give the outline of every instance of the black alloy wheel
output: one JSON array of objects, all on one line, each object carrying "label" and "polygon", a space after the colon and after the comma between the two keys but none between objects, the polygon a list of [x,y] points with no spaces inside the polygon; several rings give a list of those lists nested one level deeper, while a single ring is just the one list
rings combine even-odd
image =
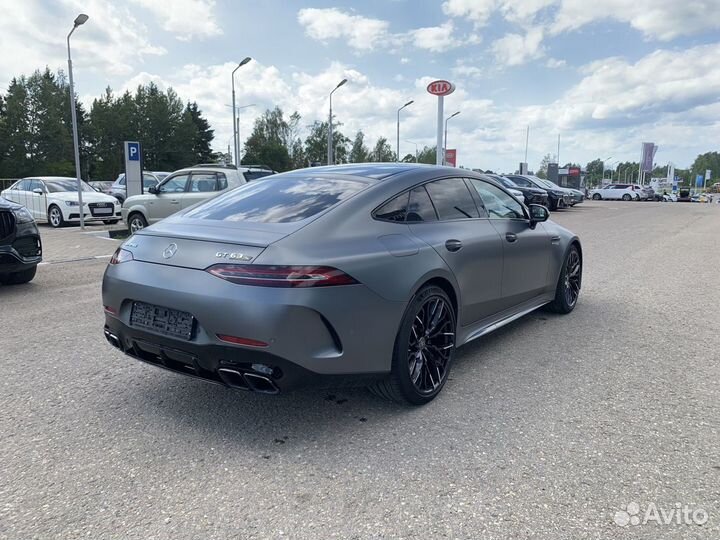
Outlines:
[{"label": "black alloy wheel", "polygon": [[557,285],[555,298],[547,307],[554,312],[564,314],[570,313],[575,307],[578,301],[582,282],[582,259],[577,245],[572,245],[569,249],[563,263]]},{"label": "black alloy wheel", "polygon": [[454,319],[451,313],[452,309],[442,297],[436,296],[426,300],[415,317],[411,330],[407,351],[408,359],[408,368],[411,381],[419,393],[429,395],[433,393],[445,379],[450,362],[454,345]]},{"label": "black alloy wheel", "polygon": [[400,403],[415,405],[423,405],[429,402],[439,394],[448,378],[455,350],[456,315],[451,301],[443,288],[426,284],[411,300],[403,316],[395,342],[390,376],[376,382],[369,387],[372,392],[380,397]]}]

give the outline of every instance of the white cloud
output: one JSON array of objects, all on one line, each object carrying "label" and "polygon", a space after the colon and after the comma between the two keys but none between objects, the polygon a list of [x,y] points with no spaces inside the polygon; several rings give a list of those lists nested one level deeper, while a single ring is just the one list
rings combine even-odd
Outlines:
[{"label": "white cloud", "polygon": [[142,6],[153,14],[163,29],[174,34],[179,41],[189,41],[195,38],[204,38],[221,35],[223,32],[218,23],[214,12],[215,8],[215,0],[130,0],[135,4]]},{"label": "white cloud", "polygon": [[[72,23],[78,13],[84,11],[91,15],[87,23],[75,31],[72,38],[73,61],[76,74],[88,70],[106,77],[127,76],[148,57],[166,54],[166,50],[151,43],[147,28],[126,8],[97,0],[64,0],[57,10],[49,10],[38,0],[25,0],[21,2],[5,2],[0,20],[0,51],[0,87],[5,87],[12,77],[30,73],[35,69],[42,69],[46,66],[53,70],[61,69],[67,71],[65,37],[72,28]],[[82,92],[81,77],[78,86]],[[51,33],[48,29],[56,29]]]},{"label": "white cloud", "polygon": [[460,40],[455,37],[456,35],[453,23],[449,21],[440,26],[420,28],[412,30],[408,33],[415,47],[434,52],[440,52],[452,49],[458,47],[463,44]]},{"label": "white cloud", "polygon": [[596,2],[589,2],[585,0],[563,0],[552,28],[555,33],[577,29],[589,23],[604,19],[613,19],[627,23],[644,34],[646,38],[667,41],[683,35],[693,35],[704,31],[720,29],[720,0],[694,0],[690,1],[672,0],[604,0]]},{"label": "white cloud", "polygon": [[539,28],[528,31],[525,35],[510,33],[495,41],[491,47],[498,63],[504,66],[514,66],[521,65],[529,61],[543,56],[544,52],[542,47],[543,31]]},{"label": "white cloud", "polygon": [[298,13],[298,21],[305,29],[306,35],[324,43],[334,39],[344,39],[349,47],[361,52],[383,49],[390,49],[396,51],[408,44],[418,49],[433,52],[442,52],[469,44],[479,44],[482,40],[478,34],[459,37],[451,20],[437,26],[412,29],[404,33],[394,33],[390,31],[390,22],[349,13],[336,8],[303,8]]},{"label": "white cloud", "polygon": [[568,63],[566,61],[561,59],[549,58],[546,63],[545,65],[550,69],[557,69],[565,67]]},{"label": "white cloud", "polygon": [[346,39],[351,47],[358,50],[370,50],[387,45],[390,39],[389,28],[389,22],[346,13],[336,8],[321,9],[315,8],[305,8],[298,11],[298,21],[305,29],[306,34],[311,38],[325,42],[330,39]]},{"label": "white cloud", "polygon": [[442,9],[445,14],[452,17],[464,17],[469,19],[474,22],[477,26],[482,26],[486,25],[489,19],[498,6],[498,0],[447,0],[442,5]]}]

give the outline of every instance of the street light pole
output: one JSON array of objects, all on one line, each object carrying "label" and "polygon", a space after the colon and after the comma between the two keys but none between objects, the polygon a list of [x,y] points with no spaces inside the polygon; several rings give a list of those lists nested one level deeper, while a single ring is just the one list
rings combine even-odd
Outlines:
[{"label": "street light pole", "polygon": [[333,162],[333,141],[332,110],[332,96],[335,91],[346,83],[348,79],[342,79],[338,84],[330,93],[329,98],[329,113],[328,132],[327,155],[327,164],[332,166]]},{"label": "street light pole", "polygon": [[449,120],[454,117],[460,114],[460,111],[457,111],[446,119],[445,122],[444,140],[443,151],[443,165],[447,164],[446,156],[447,146],[447,125]]},{"label": "street light pole", "polygon": [[236,167],[238,167],[240,162],[239,157],[239,148],[238,133],[239,129],[238,126],[239,120],[236,119],[235,94],[234,76],[236,71],[241,67],[251,61],[251,57],[245,57],[232,72],[231,76],[232,86],[232,110],[233,120],[232,120],[234,144],[234,162]]},{"label": "street light pole", "polygon": [[79,14],[74,21],[74,25],[67,37],[68,60],[70,104],[71,108],[71,115],[73,132],[74,154],[78,195],[80,223],[81,229],[85,229],[84,220],[84,206],[82,196],[82,185],[79,152],[79,141],[76,111],[72,65],[70,43],[70,38],[77,27],[85,23],[89,17],[85,14]]},{"label": "street light pole", "polygon": [[418,163],[419,159],[418,154],[418,143],[408,140],[405,141],[407,142],[415,145],[415,155],[416,161],[414,162]]},{"label": "street light pole", "polygon": [[397,135],[396,158],[396,162],[400,161],[399,157],[400,155],[400,111],[406,107],[414,103],[414,100],[410,100],[397,110]]}]

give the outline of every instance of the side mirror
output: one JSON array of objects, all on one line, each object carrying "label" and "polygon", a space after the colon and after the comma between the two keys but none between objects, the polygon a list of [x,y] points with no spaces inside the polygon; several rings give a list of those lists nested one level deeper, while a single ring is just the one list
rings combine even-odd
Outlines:
[{"label": "side mirror", "polygon": [[530,227],[534,228],[537,223],[543,222],[547,221],[549,217],[549,213],[548,209],[544,206],[535,204],[530,204],[528,208],[530,216]]},{"label": "side mirror", "polygon": [[44,193],[44,191],[40,188],[34,188],[33,191],[34,194],[43,195]]},{"label": "side mirror", "polygon": [[153,186],[152,186],[148,188],[148,192],[151,194],[157,195],[158,194],[158,190],[157,187]]}]

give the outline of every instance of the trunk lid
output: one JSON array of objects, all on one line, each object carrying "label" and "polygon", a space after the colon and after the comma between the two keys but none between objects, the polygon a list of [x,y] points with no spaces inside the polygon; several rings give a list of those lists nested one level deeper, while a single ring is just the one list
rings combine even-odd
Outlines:
[{"label": "trunk lid", "polygon": [[204,269],[212,265],[225,262],[251,264],[264,250],[268,245],[281,239],[297,229],[290,224],[243,223],[213,222],[209,220],[179,220],[171,218],[158,223],[135,234],[126,241],[122,248],[132,252],[135,260],[166,265],[197,269]]}]

